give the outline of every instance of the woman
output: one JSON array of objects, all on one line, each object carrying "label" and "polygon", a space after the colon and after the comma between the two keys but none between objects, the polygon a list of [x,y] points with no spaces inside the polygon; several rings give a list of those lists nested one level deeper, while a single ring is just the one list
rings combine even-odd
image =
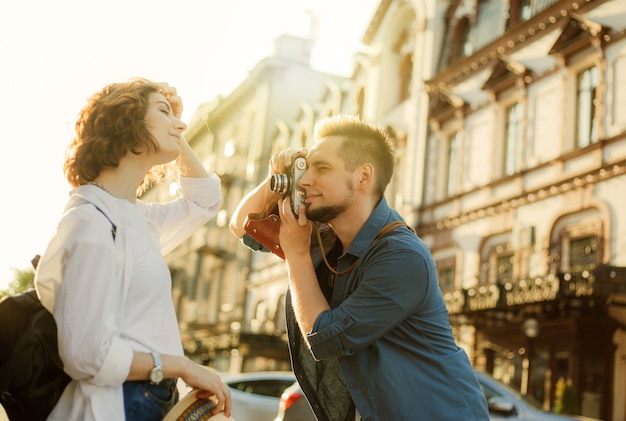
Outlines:
[{"label": "woman", "polygon": [[[215,372],[192,362],[184,356],[171,295],[171,276],[163,256],[186,239],[217,213],[221,201],[220,180],[215,174],[207,172],[181,134],[187,126],[181,121],[182,103],[174,88],[142,79],[134,79],[124,83],[111,84],[92,96],[79,115],[75,126],[76,134],[68,149],[64,167],[66,177],[73,188],[63,216],[38,266],[35,284],[42,302],[54,315],[58,329],[59,351],[65,370],[72,378],[48,420],[161,420],[177,401],[176,379],[181,378],[190,386],[202,391],[200,397],[214,396],[219,401],[215,411],[230,416],[230,395],[227,387]],[[180,197],[168,203],[142,203],[136,196],[173,166],[179,173]]]}]

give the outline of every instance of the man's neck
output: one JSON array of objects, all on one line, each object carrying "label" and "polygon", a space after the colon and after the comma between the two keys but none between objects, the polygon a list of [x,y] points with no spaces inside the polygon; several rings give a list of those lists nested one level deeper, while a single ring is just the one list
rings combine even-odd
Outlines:
[{"label": "man's neck", "polygon": [[345,253],[348,249],[356,236],[365,224],[376,207],[374,205],[362,203],[364,204],[352,206],[346,211],[328,223],[341,242],[343,247],[342,253]]}]

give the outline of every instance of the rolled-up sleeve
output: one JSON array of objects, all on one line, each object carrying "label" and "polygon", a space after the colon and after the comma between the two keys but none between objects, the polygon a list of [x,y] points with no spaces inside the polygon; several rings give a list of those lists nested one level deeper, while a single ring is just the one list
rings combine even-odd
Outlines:
[{"label": "rolled-up sleeve", "polygon": [[393,241],[388,243],[357,266],[353,273],[342,276],[346,279],[335,278],[335,288],[353,289],[350,286],[356,286],[352,294],[334,309],[321,313],[315,321],[312,331],[306,338],[314,357],[318,360],[351,355],[374,342],[416,310],[427,294],[428,284],[425,280],[429,275],[425,258],[414,250],[394,248]]},{"label": "rolled-up sleeve", "polygon": [[222,199],[221,192],[221,182],[218,176],[213,173],[209,173],[209,177],[203,178],[179,177],[180,185],[178,190],[181,196],[195,203],[201,207],[206,209],[215,216]]},{"label": "rolled-up sleeve", "polygon": [[315,359],[320,360],[327,358],[341,356],[345,356],[353,354],[354,350],[350,348],[349,344],[344,344],[342,338],[350,327],[354,325],[354,319],[341,308],[321,313],[315,321],[312,332],[307,335],[307,339]]}]

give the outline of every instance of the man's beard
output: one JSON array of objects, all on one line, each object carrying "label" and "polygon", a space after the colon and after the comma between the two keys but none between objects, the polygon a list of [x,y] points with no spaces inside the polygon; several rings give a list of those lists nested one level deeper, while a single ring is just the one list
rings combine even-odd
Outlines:
[{"label": "man's beard", "polygon": [[346,204],[340,204],[342,205],[323,206],[319,208],[313,209],[309,207],[306,208],[306,215],[307,219],[319,222],[326,223],[331,221],[340,215],[346,210]]},{"label": "man's beard", "polygon": [[352,180],[348,179],[347,178],[346,183],[347,190],[349,194],[341,204],[324,206],[316,209],[311,209],[307,204],[306,212],[307,219],[318,222],[324,223],[328,223],[342,214],[348,207],[353,198],[353,194],[354,190]]}]

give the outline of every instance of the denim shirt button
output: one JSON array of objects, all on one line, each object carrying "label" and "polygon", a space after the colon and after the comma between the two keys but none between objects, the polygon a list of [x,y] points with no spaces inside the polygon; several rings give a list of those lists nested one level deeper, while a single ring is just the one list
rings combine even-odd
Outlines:
[{"label": "denim shirt button", "polygon": [[357,388],[357,384],[353,383],[351,383],[350,386],[350,388],[355,389]]},{"label": "denim shirt button", "polygon": [[348,318],[343,318],[342,321],[343,325],[346,326],[350,323],[349,322]]}]

